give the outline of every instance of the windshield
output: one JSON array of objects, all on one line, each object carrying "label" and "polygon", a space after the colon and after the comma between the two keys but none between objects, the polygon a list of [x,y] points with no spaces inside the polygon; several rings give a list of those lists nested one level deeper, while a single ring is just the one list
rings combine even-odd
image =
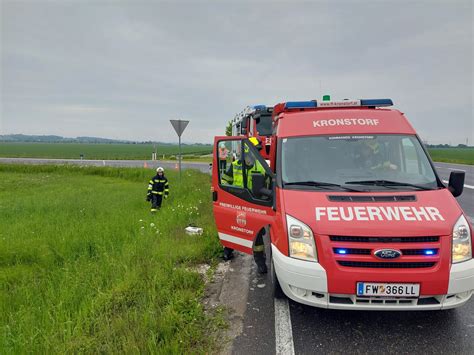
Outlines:
[{"label": "windshield", "polygon": [[306,189],[335,189],[339,188],[377,191],[401,189],[407,190],[420,189],[433,189],[438,188],[436,177],[427,157],[416,136],[400,135],[377,135],[361,136],[318,136],[287,138],[282,139],[281,149],[282,179],[284,187]]},{"label": "windshield", "polygon": [[272,116],[270,115],[260,115],[262,116],[256,118],[256,128],[259,136],[268,136],[272,135]]}]

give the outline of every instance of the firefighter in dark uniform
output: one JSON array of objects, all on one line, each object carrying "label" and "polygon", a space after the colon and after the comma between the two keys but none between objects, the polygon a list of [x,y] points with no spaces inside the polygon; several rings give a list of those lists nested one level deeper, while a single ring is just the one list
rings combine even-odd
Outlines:
[{"label": "firefighter in dark uniform", "polygon": [[157,211],[161,206],[163,198],[168,198],[169,194],[169,186],[168,181],[164,174],[164,170],[161,166],[156,169],[157,174],[149,181],[147,196],[147,201],[151,201],[151,212],[153,213]]},{"label": "firefighter in dark uniform", "polygon": [[[245,164],[247,173],[247,188],[251,190],[252,184],[251,175],[254,173],[265,175],[265,170],[261,164],[250,154],[248,148],[246,148],[245,161],[239,160],[234,161],[226,172],[222,177],[223,182],[233,186],[244,187],[244,184],[242,170],[242,165]],[[265,231],[261,230],[257,235],[253,245],[253,251],[254,259],[257,265],[258,272],[263,274],[267,272],[265,249],[263,238]],[[232,258],[233,249],[225,247],[224,250],[224,260],[228,260]],[[252,137],[248,140],[259,150],[263,149],[257,138]]]}]

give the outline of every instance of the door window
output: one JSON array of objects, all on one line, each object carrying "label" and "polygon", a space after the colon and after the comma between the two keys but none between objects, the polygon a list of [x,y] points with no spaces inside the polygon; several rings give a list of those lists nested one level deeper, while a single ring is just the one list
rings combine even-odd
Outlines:
[{"label": "door window", "polygon": [[220,141],[217,146],[217,154],[219,161],[219,166],[218,170],[219,176],[219,185],[225,190],[243,199],[253,199],[266,201],[270,200],[269,196],[260,193],[261,189],[257,189],[258,185],[254,188],[254,182],[258,184],[263,178],[263,187],[270,191],[272,187],[272,179],[270,170],[256,148],[247,140],[236,139],[232,140]]}]

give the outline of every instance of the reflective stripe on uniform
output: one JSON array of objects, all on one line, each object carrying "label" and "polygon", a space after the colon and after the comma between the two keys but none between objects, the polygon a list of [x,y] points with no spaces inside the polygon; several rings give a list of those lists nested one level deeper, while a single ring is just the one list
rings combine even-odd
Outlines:
[{"label": "reflective stripe on uniform", "polygon": [[258,252],[263,252],[264,250],[264,245],[254,245],[253,247],[253,251]]},{"label": "reflective stripe on uniform", "polygon": [[163,195],[163,192],[156,191],[152,191],[152,194]]}]

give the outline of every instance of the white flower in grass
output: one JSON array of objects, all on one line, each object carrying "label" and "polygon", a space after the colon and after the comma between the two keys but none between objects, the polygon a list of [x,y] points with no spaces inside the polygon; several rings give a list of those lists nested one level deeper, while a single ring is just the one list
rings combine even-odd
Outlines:
[{"label": "white flower in grass", "polygon": [[153,227],[151,228],[155,227],[155,224],[154,223],[150,223],[150,227]]}]

